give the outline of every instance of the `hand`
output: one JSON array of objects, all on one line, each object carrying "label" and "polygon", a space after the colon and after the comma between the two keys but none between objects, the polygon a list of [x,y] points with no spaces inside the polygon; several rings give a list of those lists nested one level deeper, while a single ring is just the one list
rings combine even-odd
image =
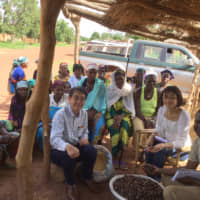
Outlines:
[{"label": "hand", "polygon": [[153,124],[152,120],[145,120],[144,123],[145,128],[148,129],[154,128],[154,122]]},{"label": "hand", "polygon": [[165,144],[161,143],[159,144],[158,144],[152,147],[152,150],[151,148],[150,152],[155,153],[163,149],[164,149],[164,145]]},{"label": "hand", "polygon": [[70,144],[69,143],[66,147],[66,151],[70,158],[74,159],[75,158],[79,157],[80,155],[79,149],[76,147]]},{"label": "hand", "polygon": [[83,138],[79,140],[80,147],[81,146],[88,145],[89,143],[89,141],[87,139]]},{"label": "hand", "polygon": [[153,176],[159,173],[159,168],[156,167],[156,166],[146,163],[142,166],[143,170],[147,173],[147,175]]},{"label": "hand", "polygon": [[119,129],[120,127],[121,122],[123,118],[123,115],[116,115],[115,117],[114,115],[113,121],[114,119],[113,128],[115,129]]},{"label": "hand", "polygon": [[182,177],[184,178],[180,178],[176,180],[184,184],[189,185],[195,185],[199,186],[200,184],[200,180],[198,179],[197,179],[190,177]]},{"label": "hand", "polygon": [[148,152],[152,152],[151,151],[153,147],[152,145],[148,144],[146,147],[146,151]]},{"label": "hand", "polygon": [[14,127],[18,127],[18,122],[16,121],[11,120],[11,124],[12,123]]}]

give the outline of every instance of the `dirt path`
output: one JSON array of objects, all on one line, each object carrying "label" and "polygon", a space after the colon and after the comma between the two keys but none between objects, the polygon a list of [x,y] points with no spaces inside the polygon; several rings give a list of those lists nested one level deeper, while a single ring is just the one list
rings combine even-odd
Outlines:
[{"label": "dirt path", "polygon": [[[6,119],[7,117],[7,110],[8,112],[11,96],[7,91],[7,86],[8,76],[12,65],[13,59],[17,58],[21,56],[25,56],[28,58],[29,62],[29,66],[25,71],[27,79],[28,79],[32,78],[34,70],[35,70],[37,66],[34,62],[38,57],[39,55],[39,49],[40,48],[36,47],[35,48],[31,48],[18,50],[12,49],[0,49],[0,58],[1,62],[0,73],[0,119]],[[73,46],[69,47],[56,47],[54,60],[53,65],[52,76],[53,76],[57,73],[59,64],[61,62],[66,62],[71,65],[73,64]]]}]

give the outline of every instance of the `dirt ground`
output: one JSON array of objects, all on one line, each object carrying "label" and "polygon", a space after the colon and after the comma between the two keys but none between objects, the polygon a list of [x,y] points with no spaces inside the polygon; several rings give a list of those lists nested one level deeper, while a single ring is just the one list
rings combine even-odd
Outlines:
[{"label": "dirt ground", "polygon": [[[27,79],[32,78],[33,73],[36,68],[36,64],[33,62],[38,58],[39,52],[39,48],[29,48],[31,49],[18,50],[4,49],[0,49],[0,58],[1,62],[0,77],[0,119],[7,119],[9,107],[11,96],[7,91],[7,85],[8,75],[11,68],[13,59],[22,56],[26,56],[29,60],[29,67],[25,71]],[[42,154],[37,152],[33,157],[33,166],[34,188],[34,200],[62,200],[67,199],[65,195],[65,183],[56,183],[54,180],[50,179],[48,183],[44,185],[42,182]],[[0,169],[0,200],[16,200],[17,198],[16,170]],[[59,64],[61,62],[66,62],[69,64],[73,64],[73,47],[56,47],[55,54],[53,66],[53,70],[52,74],[53,76],[57,73]],[[80,189],[82,200],[89,200],[87,199],[96,200],[110,200],[114,199],[110,193],[108,183],[104,184],[104,191],[97,195],[90,192],[86,186],[78,181],[78,185]],[[134,173],[134,166],[132,148],[131,146],[127,149],[126,160],[128,161],[129,169],[128,171],[118,171],[117,173]],[[109,149],[109,140],[106,145]]]}]

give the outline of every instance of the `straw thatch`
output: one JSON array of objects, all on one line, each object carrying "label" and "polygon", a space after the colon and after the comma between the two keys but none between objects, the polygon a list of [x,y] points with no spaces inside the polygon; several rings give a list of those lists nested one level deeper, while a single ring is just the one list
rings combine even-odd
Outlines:
[{"label": "straw thatch", "polygon": [[97,22],[101,24],[110,28],[127,32],[139,35],[156,40],[175,39],[183,41],[195,46],[197,49],[200,42],[200,12],[199,14],[200,6],[200,0],[71,0],[66,2],[64,9],[68,9],[73,12],[81,16]]}]

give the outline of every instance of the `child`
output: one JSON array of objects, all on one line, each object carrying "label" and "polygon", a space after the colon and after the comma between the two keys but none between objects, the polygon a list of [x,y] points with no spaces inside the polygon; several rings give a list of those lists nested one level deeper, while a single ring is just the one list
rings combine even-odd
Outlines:
[{"label": "child", "polygon": [[67,94],[68,94],[71,88],[71,84],[69,82],[65,82],[64,89],[64,93]]},{"label": "child", "polygon": [[80,87],[75,87],[70,90],[68,99],[69,105],[63,108],[56,113],[53,119],[50,140],[52,150],[51,151],[51,157],[52,161],[63,169],[66,180],[67,188],[67,195],[68,199],[80,200],[80,196],[77,188],[75,182],[75,176],[74,172],[77,161],[82,161],[82,176],[85,182],[89,189],[95,192],[98,192],[98,190],[92,182],[92,178],[93,168],[96,160],[97,152],[93,146],[89,144],[88,137],[88,122],[87,111],[83,110],[82,108],[86,100],[87,94],[84,88]]},{"label": "child", "polygon": [[82,76],[84,71],[83,66],[80,64],[75,64],[74,63],[73,68],[74,75],[71,76],[68,81],[69,81],[69,82],[71,86],[71,88],[75,87],[77,86],[79,81],[84,77]]},{"label": "child", "polygon": [[68,64],[66,63],[60,63],[59,70],[59,74],[54,77],[54,81],[59,80],[64,81],[62,82],[67,82],[69,78],[69,76],[70,72],[69,74]]}]

